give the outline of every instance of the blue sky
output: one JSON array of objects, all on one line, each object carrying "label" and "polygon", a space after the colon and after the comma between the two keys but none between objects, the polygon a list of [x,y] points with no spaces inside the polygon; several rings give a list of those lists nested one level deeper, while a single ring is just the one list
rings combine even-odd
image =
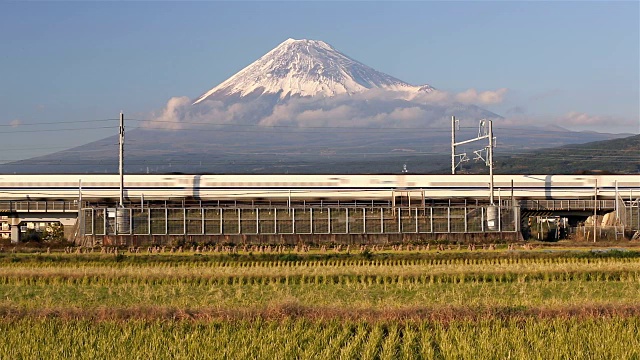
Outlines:
[{"label": "blue sky", "polygon": [[[198,97],[288,38],[322,39],[350,57],[411,84],[429,84],[441,90],[454,92],[508,89],[503,101],[485,108],[520,121],[556,124],[575,130],[639,133],[640,3],[630,2],[187,2],[0,2],[0,109],[1,147],[17,149],[0,160],[23,158],[81,144],[117,133],[116,128],[66,131],[60,130],[75,127],[97,127],[116,123],[63,123],[69,121],[115,118],[121,109],[130,118],[146,118],[161,110],[172,96]],[[61,123],[44,126],[28,125],[41,122]],[[60,129],[54,136],[45,129]]]}]

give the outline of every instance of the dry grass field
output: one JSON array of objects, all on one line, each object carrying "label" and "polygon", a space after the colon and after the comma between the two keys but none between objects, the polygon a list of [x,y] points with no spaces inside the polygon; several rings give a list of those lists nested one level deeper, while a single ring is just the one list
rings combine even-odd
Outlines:
[{"label": "dry grass field", "polygon": [[640,358],[640,251],[544,250],[500,250],[428,249],[336,252],[314,250],[265,253],[184,252],[180,253],[61,253],[0,253],[0,359],[93,359],[97,358],[218,359],[224,358],[291,359],[415,359],[537,358],[541,359],[612,358]]}]

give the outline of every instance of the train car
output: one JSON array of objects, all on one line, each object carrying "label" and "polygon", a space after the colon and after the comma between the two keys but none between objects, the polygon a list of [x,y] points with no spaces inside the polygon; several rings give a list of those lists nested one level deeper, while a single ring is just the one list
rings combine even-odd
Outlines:
[{"label": "train car", "polygon": [[[489,175],[426,175],[403,174],[399,175],[124,175],[124,194],[131,202],[142,198],[152,200],[196,199],[203,200],[249,200],[258,199],[289,200],[323,199],[346,200],[387,200],[399,195],[432,199],[462,198],[475,199],[486,199],[489,194]],[[597,193],[600,199],[613,198],[617,192],[624,198],[640,198],[640,175],[494,175],[494,196],[512,196],[527,199],[591,199]],[[55,200],[78,199],[80,193],[85,200],[111,200],[120,198],[120,179],[118,174],[69,175],[0,175],[0,200]]]}]

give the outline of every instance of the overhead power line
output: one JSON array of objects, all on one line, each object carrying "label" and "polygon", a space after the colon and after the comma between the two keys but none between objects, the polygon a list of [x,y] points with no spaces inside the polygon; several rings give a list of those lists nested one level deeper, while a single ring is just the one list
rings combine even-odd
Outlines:
[{"label": "overhead power line", "polygon": [[66,124],[77,123],[82,123],[101,122],[112,121],[116,121],[119,119],[97,119],[95,120],[85,120],[63,121],[48,122],[22,123],[22,122],[15,124],[0,124],[0,127],[17,127],[25,126],[48,125]]},{"label": "overhead power line", "polygon": [[[426,127],[375,127],[353,126],[310,126],[288,125],[273,125],[251,124],[235,124],[223,123],[201,122],[177,122],[164,120],[142,119],[126,119],[132,121],[154,123],[164,123],[188,125],[205,125],[216,126],[239,127],[277,128],[313,129],[370,129],[393,130],[414,130],[437,129],[447,130],[447,128],[443,127],[436,128]],[[460,127],[464,129],[476,129],[476,127]]]},{"label": "overhead power line", "polygon": [[[167,166],[171,164],[175,166],[191,166],[228,165],[232,164],[241,165],[265,165],[264,160],[254,159],[223,159],[203,161],[195,160],[189,160],[167,156],[165,159],[161,160],[156,159],[148,160],[137,158],[132,159],[126,162],[126,167],[137,165],[148,165]],[[31,166],[35,165],[42,166],[77,165],[93,165],[114,166],[118,165],[118,161],[109,159],[75,160],[64,161],[64,160],[42,162],[44,161],[35,159],[33,160],[24,160],[12,165],[21,166]],[[312,161],[318,161],[324,159],[329,160],[337,158],[341,158],[354,162],[365,161],[361,158],[354,158],[354,156],[360,156],[364,155],[371,156],[376,159],[380,160],[380,155],[364,154],[339,154],[327,156],[319,156],[315,158],[301,159],[296,157],[290,158],[284,158],[277,161],[270,162],[269,165],[275,165],[279,163],[284,165],[299,164],[308,164]],[[568,161],[585,161],[606,160],[607,163],[629,163],[633,158],[622,158],[613,156],[609,157],[598,157],[572,156],[566,159]],[[383,154],[382,156],[388,159],[402,157],[401,153],[397,155],[391,154]],[[0,162],[17,161],[14,159],[0,159]],[[442,156],[444,161],[446,154],[429,154],[436,156]],[[497,161],[502,161],[507,160],[510,158],[498,158]],[[310,156],[314,154],[300,154]]]},{"label": "overhead power line", "polygon": [[[184,131],[204,131],[241,132],[240,130],[229,130],[229,128],[248,128],[265,129],[296,129],[298,132],[306,130],[328,130],[332,129],[343,130],[352,130],[372,132],[390,131],[412,131],[419,130],[427,132],[449,132],[448,127],[377,127],[355,126],[311,126],[289,125],[236,124],[205,122],[177,122],[164,120],[146,119],[127,119],[127,121],[134,121],[140,123],[163,124],[178,124],[186,126],[193,125],[198,125],[223,127],[215,129],[204,129],[200,127],[195,129],[189,128],[170,129],[162,128],[147,128],[151,130]],[[0,127],[10,127],[17,128],[25,126],[34,126],[85,123],[114,122],[120,120],[115,118],[109,118],[107,119],[73,120],[65,121],[54,121],[11,124],[0,124]],[[494,127],[501,132],[511,132],[516,131],[535,132],[539,137],[541,133],[552,134],[571,134],[574,132],[562,130],[540,129],[520,127],[502,127],[498,124]],[[92,127],[56,129],[4,131],[4,133],[37,132],[83,130],[118,128],[118,126],[103,126],[101,127]],[[475,126],[465,126],[458,129],[472,130],[478,128]],[[528,135],[524,132],[523,136]]]},{"label": "overhead power line", "polygon": [[[221,156],[282,156],[285,160],[302,156],[333,157],[393,157],[438,156],[450,155],[442,151],[396,151],[391,150],[383,152],[378,151],[374,152],[361,151],[365,146],[360,146],[348,148],[342,148],[338,151],[333,151],[324,153],[320,152],[331,148],[326,145],[306,145],[302,147],[291,147],[287,149],[264,151],[238,151],[211,149],[209,150],[219,150],[217,154]],[[545,156],[545,157],[587,161],[592,160],[606,160],[610,162],[625,162],[637,160],[640,156],[634,152],[628,151],[589,149],[589,153],[581,154],[568,154],[564,150],[552,149],[539,149],[533,150],[510,151],[502,154],[498,153],[497,160],[506,160],[514,158],[529,158],[533,156]],[[65,154],[74,153],[104,152],[105,148],[116,147],[117,143],[93,145],[98,148],[88,148],[84,146],[78,149],[63,150]],[[200,161],[190,162],[186,160],[176,159],[185,164],[193,164],[200,163]],[[5,162],[21,160],[17,158],[6,158],[0,160]],[[169,153],[162,155],[171,158],[175,156]],[[138,156],[131,160],[137,162],[141,161]],[[96,159],[87,161],[104,161],[104,159]],[[23,148],[19,150],[31,150],[31,148]],[[11,148],[4,152],[13,152]]]},{"label": "overhead power line", "polygon": [[117,128],[117,126],[105,126],[101,127],[93,127],[71,128],[54,129],[32,130],[13,130],[5,131],[1,132],[4,134],[12,133],[38,133],[51,132],[70,131],[89,130],[106,129],[110,129]]}]

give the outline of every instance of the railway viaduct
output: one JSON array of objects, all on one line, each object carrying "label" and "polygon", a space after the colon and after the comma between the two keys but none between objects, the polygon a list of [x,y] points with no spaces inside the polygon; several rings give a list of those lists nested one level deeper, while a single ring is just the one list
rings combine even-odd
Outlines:
[{"label": "railway viaduct", "polygon": [[323,202],[221,201],[151,201],[146,203],[129,203],[119,208],[115,201],[100,203],[80,202],[76,200],[42,200],[0,201],[0,219],[2,232],[15,243],[26,229],[57,223],[64,225],[66,238],[80,244],[125,244],[168,243],[177,239],[188,239],[194,242],[235,242],[239,241],[295,242],[301,239],[325,239],[353,241],[380,241],[418,241],[425,238],[432,239],[450,238],[463,239],[492,238],[491,234],[519,237],[528,217],[587,219],[590,215],[621,212],[626,228],[640,230],[640,211],[637,200],[615,204],[617,200],[531,200],[499,199],[493,211],[486,202],[457,199],[440,200],[429,202],[400,198],[392,202],[344,201]]}]

